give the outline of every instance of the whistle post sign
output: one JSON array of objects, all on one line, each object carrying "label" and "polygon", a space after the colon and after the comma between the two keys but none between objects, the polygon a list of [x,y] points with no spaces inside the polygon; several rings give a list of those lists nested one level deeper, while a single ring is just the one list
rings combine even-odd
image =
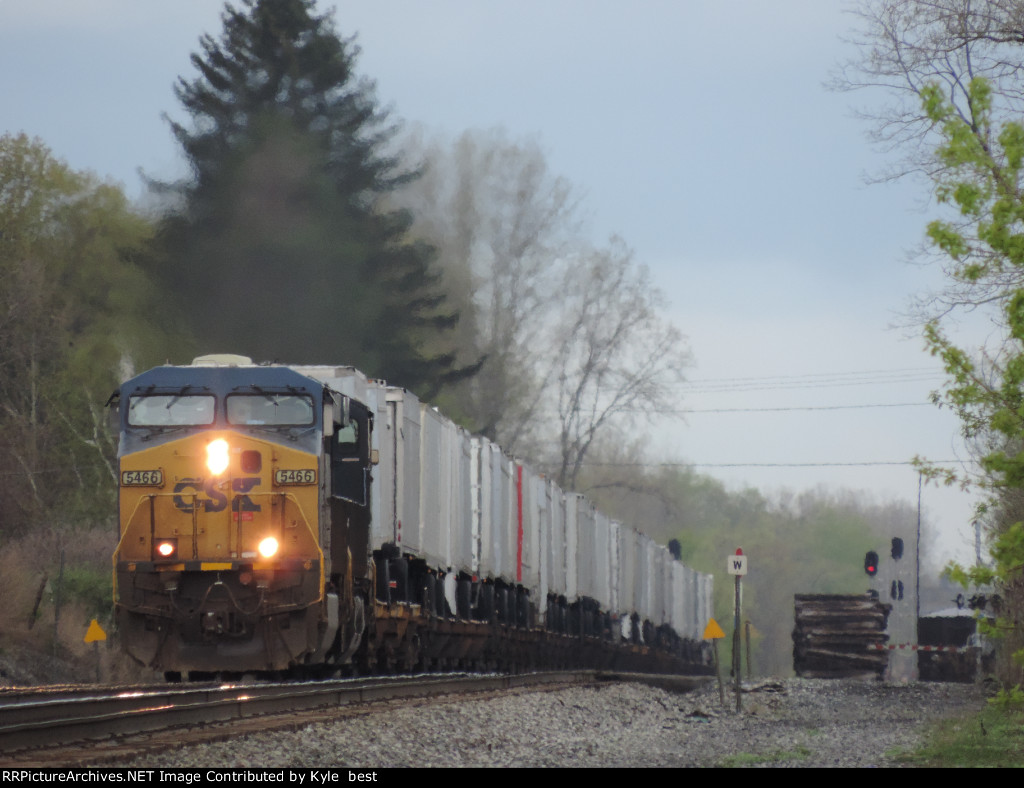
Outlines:
[{"label": "whistle post sign", "polygon": [[744,576],[747,572],[747,557],[738,549],[735,555],[729,556],[727,560],[727,570],[729,575]]}]

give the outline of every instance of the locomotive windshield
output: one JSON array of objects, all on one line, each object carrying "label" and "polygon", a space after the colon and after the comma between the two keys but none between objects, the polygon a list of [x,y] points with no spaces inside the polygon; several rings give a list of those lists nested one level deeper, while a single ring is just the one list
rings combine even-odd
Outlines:
[{"label": "locomotive windshield", "polygon": [[311,396],[260,393],[258,394],[233,394],[228,396],[226,401],[227,419],[230,424],[256,426],[305,426],[313,424],[315,413]]},{"label": "locomotive windshield", "polygon": [[134,395],[130,397],[128,412],[128,424],[132,426],[154,427],[177,426],[205,426],[213,423],[215,412],[215,397],[208,395],[187,395],[166,394],[162,395]]}]

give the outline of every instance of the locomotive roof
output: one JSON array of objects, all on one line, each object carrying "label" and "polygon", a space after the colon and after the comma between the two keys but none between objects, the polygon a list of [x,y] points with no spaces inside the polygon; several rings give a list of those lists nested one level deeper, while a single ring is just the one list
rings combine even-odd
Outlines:
[{"label": "locomotive roof", "polygon": [[185,387],[206,388],[212,391],[225,393],[254,386],[261,388],[301,389],[311,393],[322,391],[323,384],[288,367],[267,365],[246,365],[242,366],[164,366],[153,368],[126,381],[121,386],[121,393],[128,395],[149,389],[181,389]]}]

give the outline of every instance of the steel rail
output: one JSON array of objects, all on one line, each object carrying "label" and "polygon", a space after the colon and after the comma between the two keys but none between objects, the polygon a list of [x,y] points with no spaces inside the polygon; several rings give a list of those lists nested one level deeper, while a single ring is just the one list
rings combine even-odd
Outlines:
[{"label": "steel rail", "polygon": [[163,691],[150,689],[136,692],[124,689],[105,694],[96,692],[57,698],[0,704],[0,754],[133,734],[148,733],[176,727],[237,720],[271,714],[278,714],[391,699],[425,697],[454,693],[497,691],[546,684],[570,684],[597,680],[593,670],[509,675],[440,675],[353,679],[321,682],[257,685],[236,684],[217,687],[179,688]]}]

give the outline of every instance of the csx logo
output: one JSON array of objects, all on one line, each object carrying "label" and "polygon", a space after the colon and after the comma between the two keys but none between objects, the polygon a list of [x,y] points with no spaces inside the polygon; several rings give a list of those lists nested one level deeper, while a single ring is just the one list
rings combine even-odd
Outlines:
[{"label": "csx logo", "polygon": [[[173,502],[176,508],[187,513],[192,513],[198,505],[203,512],[221,512],[227,507],[228,495],[220,489],[214,479],[209,480],[185,478],[175,484]],[[248,495],[260,482],[260,477],[240,477],[231,480],[231,489],[234,494],[231,501],[232,512],[240,513],[261,511],[261,506],[253,502]],[[187,496],[178,494],[190,490],[203,495]],[[253,515],[242,515],[242,519],[249,519]]]}]

